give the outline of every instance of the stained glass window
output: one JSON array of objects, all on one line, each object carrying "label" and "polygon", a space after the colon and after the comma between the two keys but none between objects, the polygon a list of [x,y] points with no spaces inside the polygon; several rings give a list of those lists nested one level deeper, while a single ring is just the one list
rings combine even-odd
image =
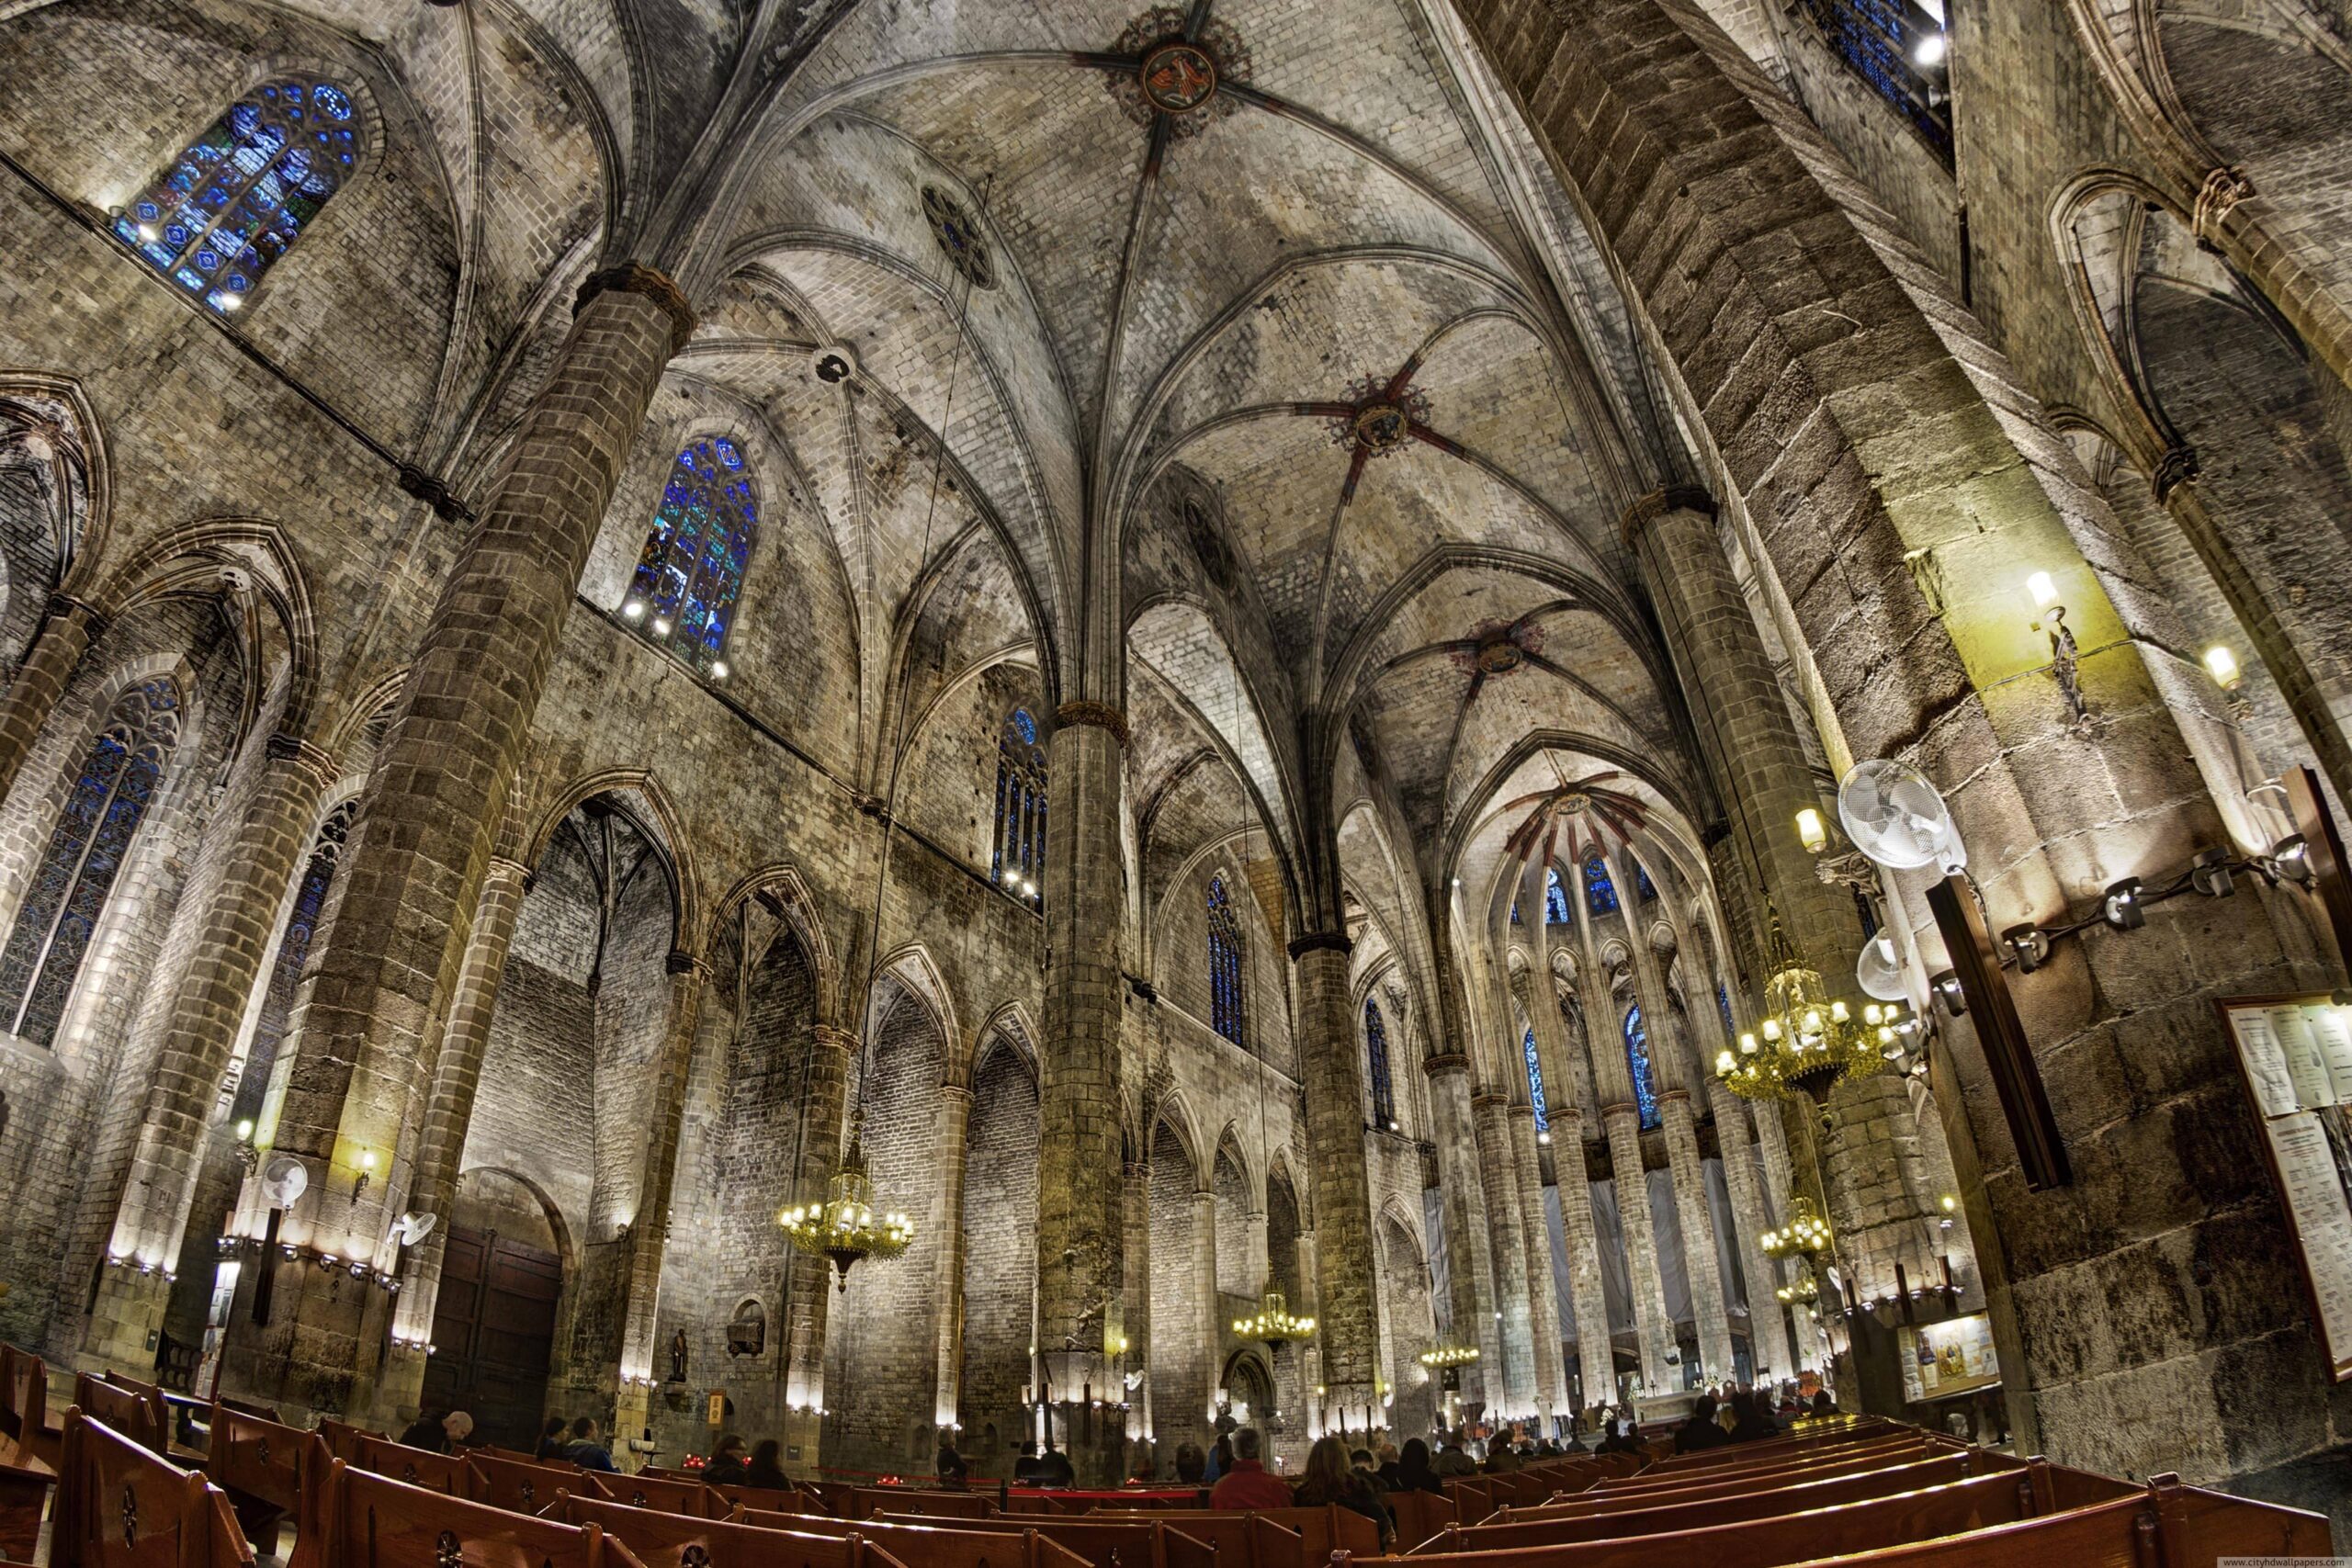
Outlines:
[{"label": "stained glass window", "polygon": [[1640,1006],[1636,1003],[1626,1012],[1623,1029],[1629,1072],[1637,1105],[1640,1125],[1646,1130],[1660,1126],[1658,1100],[1646,1032]]},{"label": "stained glass window", "polygon": [[1598,916],[1618,911],[1619,900],[1605,862],[1600,856],[1595,855],[1585,863],[1584,873],[1586,897],[1590,913]]},{"label": "stained glass window", "polygon": [[1365,1026],[1374,1125],[1378,1128],[1394,1131],[1398,1126],[1384,1019],[1376,1001],[1367,997],[1365,1004]]},{"label": "stained glass window", "polygon": [[991,878],[1034,902],[1041,894],[1045,872],[1046,807],[1046,771],[1045,752],[1036,745],[1037,729],[1035,718],[1025,707],[1015,707],[999,735],[994,841]]},{"label": "stained glass window", "polygon": [[1206,895],[1209,969],[1212,987],[1213,1026],[1217,1032],[1238,1044],[1244,1043],[1243,955],[1241,930],[1221,875],[1211,877]]},{"label": "stained glass window", "polygon": [[30,1043],[51,1045],[83,961],[120,868],[175,746],[181,705],[176,685],[167,678],[134,685],[118,700],[76,779],[0,957],[0,1004],[12,1032]]},{"label": "stained glass window", "polygon": [[1638,901],[1644,903],[1654,901],[1657,898],[1657,891],[1642,863],[1636,862],[1634,865]]},{"label": "stained glass window", "polygon": [[234,310],[348,177],[357,155],[356,112],[349,96],[332,84],[290,78],[269,82],[235,102],[149,186],[116,215],[115,233],[159,271],[219,311]]},{"label": "stained glass window", "polygon": [[1912,0],[1803,0],[1798,7],[1846,64],[1894,107],[1933,149],[1949,170],[1954,158],[1945,56],[1947,36],[1938,17]]},{"label": "stained glass window", "polygon": [[1538,1132],[1548,1134],[1549,1128],[1548,1103],[1533,1031],[1531,1026],[1523,1034],[1522,1048],[1535,1127]]},{"label": "stained glass window", "polygon": [[1572,924],[1572,914],[1565,889],[1556,867],[1549,867],[1546,873],[1545,908],[1547,924]]},{"label": "stained glass window", "polygon": [[1714,990],[1723,1025],[1727,1037],[1736,1035],[1737,1032],[1726,984],[1719,978]]},{"label": "stained glass window", "polygon": [[319,829],[269,975],[261,1009],[231,1112],[232,1120],[258,1118],[272,1067],[290,1020],[295,992],[325,909],[334,878],[358,805],[355,797],[330,812]]},{"label": "stained glass window", "polygon": [[673,466],[621,611],[624,618],[708,675],[723,680],[729,673],[723,654],[758,529],[756,492],[741,449],[724,436],[707,435],[687,443]]},{"label": "stained glass window", "polygon": [[1522,923],[1520,907],[1515,899],[1510,910],[1510,920],[1512,925],[1519,925]]}]

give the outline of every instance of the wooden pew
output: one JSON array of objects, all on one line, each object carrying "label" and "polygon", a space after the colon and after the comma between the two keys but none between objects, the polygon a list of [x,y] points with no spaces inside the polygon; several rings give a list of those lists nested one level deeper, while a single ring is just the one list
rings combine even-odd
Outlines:
[{"label": "wooden pew", "polygon": [[538,1513],[560,1495],[586,1492],[586,1472],[571,1466],[558,1466],[507,1457],[504,1453],[473,1449],[465,1456],[472,1472],[472,1483],[467,1494],[472,1500],[522,1513]]},{"label": "wooden pew", "polygon": [[1657,1472],[1706,1467],[1725,1462],[1737,1462],[1750,1457],[1779,1457],[1808,1452],[1825,1452],[1841,1446],[1885,1440],[1889,1437],[1919,1436],[1922,1429],[1882,1421],[1828,1431],[1804,1433],[1791,1430],[1777,1437],[1689,1453],[1674,1454],[1651,1468]]},{"label": "wooden pew", "polygon": [[[5,1358],[7,1406],[4,1419],[9,1422],[19,1451],[53,1474],[62,1458],[62,1412],[51,1408],[47,1398],[48,1369],[42,1358],[36,1352],[11,1345],[0,1346],[0,1358]],[[8,1462],[28,1464],[28,1459],[17,1459]]]},{"label": "wooden pew", "polygon": [[864,1519],[884,1512],[944,1518],[979,1518],[990,1517],[997,1511],[986,1494],[910,1487],[854,1488],[848,1506],[841,1517]]},{"label": "wooden pew", "polygon": [[1390,1492],[1385,1498],[1396,1523],[1396,1538],[1393,1550],[1403,1553],[1462,1521],[1454,1500],[1442,1494],[1417,1490]]},{"label": "wooden pew", "polygon": [[256,1560],[222,1493],[199,1474],[182,1469],[150,1449],[87,1416],[76,1405],[64,1414],[58,1502],[50,1544],[51,1568],[251,1568]]},{"label": "wooden pew", "polygon": [[317,1421],[316,1429],[327,1443],[332,1457],[352,1462],[356,1454],[358,1441],[362,1437],[388,1438],[389,1434],[370,1433],[362,1427],[323,1416]]},{"label": "wooden pew", "polygon": [[773,1488],[727,1483],[711,1488],[729,1502],[748,1508],[776,1512],[819,1514],[827,1513],[821,1498],[814,1490],[803,1487]]},{"label": "wooden pew", "polygon": [[339,1459],[331,1461],[326,1483],[305,1506],[289,1568],[443,1568],[454,1559],[465,1564],[518,1568],[644,1568],[636,1556],[595,1524],[575,1525],[518,1514],[362,1471]]},{"label": "wooden pew", "polygon": [[38,1455],[46,1416],[46,1368],[40,1359],[8,1346],[0,1346],[0,1561],[30,1562],[36,1551],[40,1525],[56,1476],[55,1465]]},{"label": "wooden pew", "polygon": [[852,1521],[827,1516],[776,1514],[760,1510],[741,1510],[739,1522],[762,1528],[829,1536],[839,1540],[862,1535],[906,1568],[1091,1568],[1084,1559],[1050,1540],[1036,1529],[1004,1530],[959,1528],[973,1521],[951,1520],[937,1525]]},{"label": "wooden pew", "polygon": [[353,1438],[353,1451],[345,1461],[354,1468],[452,1496],[471,1497],[474,1473],[467,1458],[437,1453],[362,1432]]},{"label": "wooden pew", "polygon": [[1483,1521],[1495,1514],[1498,1506],[1489,1477],[1464,1476],[1445,1478],[1442,1482],[1443,1494],[1454,1506],[1458,1517],[1468,1522]]},{"label": "wooden pew", "polygon": [[1089,1517],[1102,1522],[1163,1520],[1186,1535],[1215,1549],[1222,1568],[1321,1568],[1320,1560],[1308,1561],[1300,1532],[1257,1513],[1215,1512],[1196,1509],[1179,1511],[1140,1510],[1098,1510]]},{"label": "wooden pew", "polygon": [[148,1400],[138,1392],[107,1379],[83,1373],[76,1376],[74,1404],[87,1417],[162,1457],[166,1455],[164,1415],[160,1400]]},{"label": "wooden pew", "polygon": [[[1009,1535],[1031,1529],[1099,1568],[1216,1568],[1219,1554],[1216,1548],[1184,1530],[1191,1519],[1171,1520],[1156,1512],[1149,1519],[1136,1519],[1131,1513],[1113,1521],[1099,1514],[1068,1517],[1043,1516],[997,1517],[983,1520],[957,1520],[957,1528],[989,1528]],[[876,1523],[925,1523],[924,1517],[876,1515]]]},{"label": "wooden pew", "polygon": [[1972,1474],[2017,1463],[2014,1460],[1986,1450],[1959,1450],[1906,1451],[1879,1460],[1698,1482],[1685,1486],[1587,1492],[1543,1505],[1540,1509],[1503,1509],[1504,1517],[1516,1519],[1535,1512],[1550,1515],[1598,1514],[1631,1508],[1649,1508],[1673,1503],[1702,1503],[1724,1497],[1771,1492],[1847,1477],[1908,1469],[1939,1460],[1957,1459],[1966,1462],[1960,1474]]},{"label": "wooden pew", "polygon": [[726,1500],[698,1480],[682,1481],[644,1476],[583,1471],[584,1484],[574,1487],[572,1494],[692,1517],[725,1517],[730,1509]]},{"label": "wooden pew", "polygon": [[1181,1529],[1194,1532],[1200,1520],[1217,1517],[1256,1517],[1284,1528],[1300,1537],[1303,1563],[1318,1567],[1337,1550],[1358,1555],[1376,1555],[1382,1551],[1377,1525],[1373,1520],[1335,1505],[1243,1511],[1196,1511],[1171,1515],[1100,1510],[1090,1517],[1106,1522],[1142,1522],[1162,1517]]},{"label": "wooden pew", "polygon": [[161,1435],[164,1446],[156,1450],[168,1458],[201,1460],[200,1452],[174,1441],[172,1435],[175,1427],[172,1399],[160,1385],[133,1378],[117,1370],[110,1369],[102,1375],[106,1383],[131,1393],[153,1410],[154,1428]]},{"label": "wooden pew", "polygon": [[209,1478],[227,1495],[239,1523],[256,1552],[275,1557],[280,1527],[288,1517],[299,1517],[301,1500],[323,1483],[330,1457],[321,1436],[216,1404],[211,1414],[209,1448],[205,1467]]},{"label": "wooden pew", "polygon": [[1566,1513],[1547,1509],[1518,1512],[1507,1522],[1466,1528],[1463,1532],[1539,1525],[1550,1533],[1531,1539],[1564,1543],[1663,1534],[1702,1527],[1771,1517],[1803,1510],[1890,1495],[1969,1478],[1965,1456],[1952,1456],[1883,1471],[1713,1499],[1700,1506],[1682,1499],[1615,1511]]},{"label": "wooden pew", "polygon": [[886,1551],[863,1536],[834,1537],[703,1517],[568,1495],[541,1511],[545,1517],[578,1525],[594,1524],[627,1546],[649,1568],[699,1568],[707,1563],[721,1568],[906,1568]]},{"label": "wooden pew", "polygon": [[1961,1451],[1966,1444],[1923,1441],[1899,1442],[1839,1450],[1831,1455],[1665,1472],[1648,1472],[1603,1483],[1574,1496],[1595,1500],[1657,1493],[1774,1483],[1847,1473]]}]

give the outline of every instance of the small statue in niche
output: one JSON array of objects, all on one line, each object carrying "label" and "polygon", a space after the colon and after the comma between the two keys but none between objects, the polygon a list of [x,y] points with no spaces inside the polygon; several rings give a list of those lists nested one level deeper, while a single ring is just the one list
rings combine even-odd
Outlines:
[{"label": "small statue in niche", "polygon": [[670,1370],[667,1381],[673,1383],[682,1383],[687,1382],[689,1353],[688,1340],[684,1331],[681,1328],[674,1332],[670,1346]]}]

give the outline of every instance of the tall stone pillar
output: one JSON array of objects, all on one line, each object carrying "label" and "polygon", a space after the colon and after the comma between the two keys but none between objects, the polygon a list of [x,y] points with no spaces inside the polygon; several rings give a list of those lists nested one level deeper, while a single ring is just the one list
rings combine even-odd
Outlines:
[{"label": "tall stone pillar", "polygon": [[[1149,1287],[1151,1235],[1148,1164],[1139,1159],[1126,1162],[1123,1168],[1125,1259],[1124,1303],[1126,1370],[1131,1372],[1145,1369],[1155,1326],[1154,1303]],[[1129,1395],[1131,1407],[1127,1427],[1130,1439],[1153,1438],[1153,1382],[1148,1375]],[[1155,1449],[1155,1462],[1162,1457]],[[1164,1457],[1172,1461],[1172,1450]]]},{"label": "tall stone pillar", "polygon": [[1327,1410],[1360,1411],[1377,1403],[1378,1348],[1370,1181],[1364,1146],[1363,1090],[1349,976],[1350,941],[1340,931],[1306,934],[1291,943],[1307,1115],[1306,1138],[1317,1235],[1319,1324]]},{"label": "tall stone pillar", "polygon": [[974,1092],[967,1084],[941,1085],[936,1135],[943,1178],[925,1220],[939,1239],[933,1291],[936,1365],[933,1424],[944,1429],[956,1423],[960,1404],[966,1241],[963,1224],[968,1157],[967,1133]]},{"label": "tall stone pillar", "polygon": [[1193,1220],[1193,1280],[1195,1331],[1201,1337],[1204,1408],[1183,1413],[1187,1421],[1211,1422],[1221,1381],[1225,1324],[1220,1308],[1216,1263],[1217,1228],[1214,1190],[1204,1187],[1194,1193]]},{"label": "tall stone pillar", "polygon": [[[813,1465],[818,1456],[822,1425],[828,1309],[834,1286],[833,1269],[826,1259],[796,1252],[789,1254],[784,1328],[786,1355],[786,1445],[799,1447]],[[828,1024],[814,1027],[806,1084],[806,1118],[798,1171],[790,1201],[797,1204],[820,1200],[844,1151],[848,1072],[860,1044],[855,1032]]]},{"label": "tall stone pillar", "polygon": [[407,1345],[430,1342],[450,1219],[462,1170],[462,1158],[501,978],[530,880],[528,868],[503,856],[492,858],[478,900],[476,915],[437,1061],[418,1152],[413,1209],[436,1216],[438,1222],[400,1274],[404,1287],[393,1308],[395,1348],[377,1393],[378,1420],[414,1417],[411,1409],[421,1394],[424,1363]]},{"label": "tall stone pillar", "polygon": [[1583,1112],[1571,1106],[1553,1113],[1553,1127],[1556,1184],[1560,1198],[1570,1278],[1571,1298],[1578,1331],[1578,1371],[1582,1385],[1578,1412],[1596,1404],[1614,1403],[1616,1390],[1613,1351],[1585,1155]]},{"label": "tall stone pillar", "polygon": [[1779,1378],[1792,1374],[1798,1364],[1789,1337],[1784,1310],[1775,1295],[1777,1281],[1771,1261],[1762,1251],[1759,1239],[1764,1230],[1770,1227],[1747,1127],[1744,1102],[1718,1078],[1710,1078],[1708,1087],[1736,1234],[1737,1253],[1747,1287],[1752,1360],[1761,1381],[1766,1372]]},{"label": "tall stone pillar", "polygon": [[175,1265],[190,1212],[210,1114],[267,953],[289,884],[316,824],[320,799],[334,773],[332,759],[308,742],[282,732],[247,742],[234,763],[227,793],[243,806],[219,877],[196,917],[201,935],[175,992],[107,1253],[110,1258],[134,1259],[145,1268],[105,1269],[99,1304],[90,1316],[82,1359],[94,1368],[145,1365],[167,1302],[163,1272]]},{"label": "tall stone pillar", "polygon": [[92,604],[59,592],[51,596],[45,619],[8,685],[0,694],[0,801],[5,801],[24,761],[80,661],[105,626],[105,616]]},{"label": "tall stone pillar", "polygon": [[1634,1303],[1644,1391],[1653,1394],[1679,1388],[1680,1382],[1667,1356],[1676,1340],[1665,1303],[1657,1246],[1641,1149],[1639,1117],[1629,1093],[1627,1100],[1607,1106],[1602,1112],[1611,1151],[1614,1183]]},{"label": "tall stone pillar", "polygon": [[[365,1266],[380,1259],[388,1212],[413,1184],[393,1157],[421,1098],[522,750],[593,539],[664,367],[691,332],[693,315],[673,282],[651,269],[628,265],[594,275],[580,292],[573,325],[442,589],[376,767],[350,845],[345,894],[294,1026],[300,1046],[273,1134],[275,1148],[302,1159],[312,1179],[285,1224],[285,1238]],[[361,1331],[365,1292],[336,1288],[329,1270],[305,1271],[277,1310],[291,1320],[262,1337],[246,1392],[345,1409],[366,1348]]]},{"label": "tall stone pillar", "polygon": [[617,1371],[624,1382],[615,1420],[616,1433],[628,1433],[645,1426],[655,1371],[661,1281],[670,1228],[671,1205],[687,1088],[704,986],[703,967],[692,955],[673,950],[668,956],[667,1026],[664,1043],[655,1060],[657,1074],[650,1134],[628,1237],[627,1288]]},{"label": "tall stone pillar", "polygon": [[1563,1393],[1563,1340],[1553,1271],[1550,1230],[1545,1213],[1540,1159],[1532,1105],[1512,1105],[1508,1118],[1523,1235],[1528,1254],[1530,1328],[1532,1360],[1532,1395],[1536,1413],[1546,1419],[1567,1407]]},{"label": "tall stone pillar", "polygon": [[[1496,1298],[1503,1355],[1499,1414],[1518,1416],[1533,1408],[1535,1382],[1530,1287],[1530,1255],[1522,1231],[1523,1220],[1518,1188],[1517,1161],[1511,1140],[1509,1099],[1497,1091],[1475,1094],[1472,1103],[1477,1151],[1495,1261]],[[1488,1388],[1490,1401],[1498,1391]]]},{"label": "tall stone pillar", "polygon": [[1692,1106],[1688,1090],[1675,1088],[1662,1093],[1660,1109],[1691,1292],[1697,1340],[1706,1380],[1730,1378],[1734,1366],[1730,1325],[1715,1239],[1715,1229],[1696,1142]]},{"label": "tall stone pillar", "polygon": [[1487,1404],[1498,1404],[1502,1381],[1501,1340],[1498,1333],[1491,1243],[1487,1227],[1483,1184],[1474,1168],[1476,1148],[1467,1056],[1450,1052],[1426,1057],[1422,1066],[1428,1080],[1439,1162],[1442,1210],[1448,1246],[1448,1303],[1451,1337],[1456,1344],[1477,1347],[1481,1359],[1462,1370],[1465,1398],[1475,1390]]},{"label": "tall stone pillar", "polygon": [[[1118,945],[1123,916],[1120,810],[1125,719],[1118,710],[1098,702],[1062,704],[1050,746],[1055,809],[1049,814],[1046,893],[1046,955],[1040,1066],[1041,1139],[1038,1216],[1038,1347],[1041,1353],[1102,1357],[1109,1305],[1123,1291],[1123,1151],[1119,1072],[1124,990]],[[1070,1455],[1082,1482],[1118,1483],[1119,1457],[1116,1445]]]},{"label": "tall stone pillar", "polygon": [[[1790,1214],[1796,1190],[1784,1126],[1776,1106],[1761,1105],[1756,1116],[1758,1147],[1770,1214],[1780,1218],[1766,1221],[1770,1229]],[[1829,1362],[1824,1337],[1811,1312],[1801,1306],[1791,1309],[1789,1315],[1796,1368],[1828,1371]],[[1768,1280],[1777,1279],[1776,1273],[1767,1273]]]}]

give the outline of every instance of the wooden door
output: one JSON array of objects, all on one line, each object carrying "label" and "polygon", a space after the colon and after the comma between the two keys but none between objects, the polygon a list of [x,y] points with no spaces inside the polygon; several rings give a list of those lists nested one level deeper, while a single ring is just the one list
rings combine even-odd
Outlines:
[{"label": "wooden door", "polygon": [[544,1402],[560,1282],[560,1262],[555,1254],[496,1233],[453,1225],[448,1233],[434,1329],[435,1353],[427,1364],[423,1400],[428,1408],[466,1410],[477,1424],[473,1440],[530,1452],[536,1444]]}]

